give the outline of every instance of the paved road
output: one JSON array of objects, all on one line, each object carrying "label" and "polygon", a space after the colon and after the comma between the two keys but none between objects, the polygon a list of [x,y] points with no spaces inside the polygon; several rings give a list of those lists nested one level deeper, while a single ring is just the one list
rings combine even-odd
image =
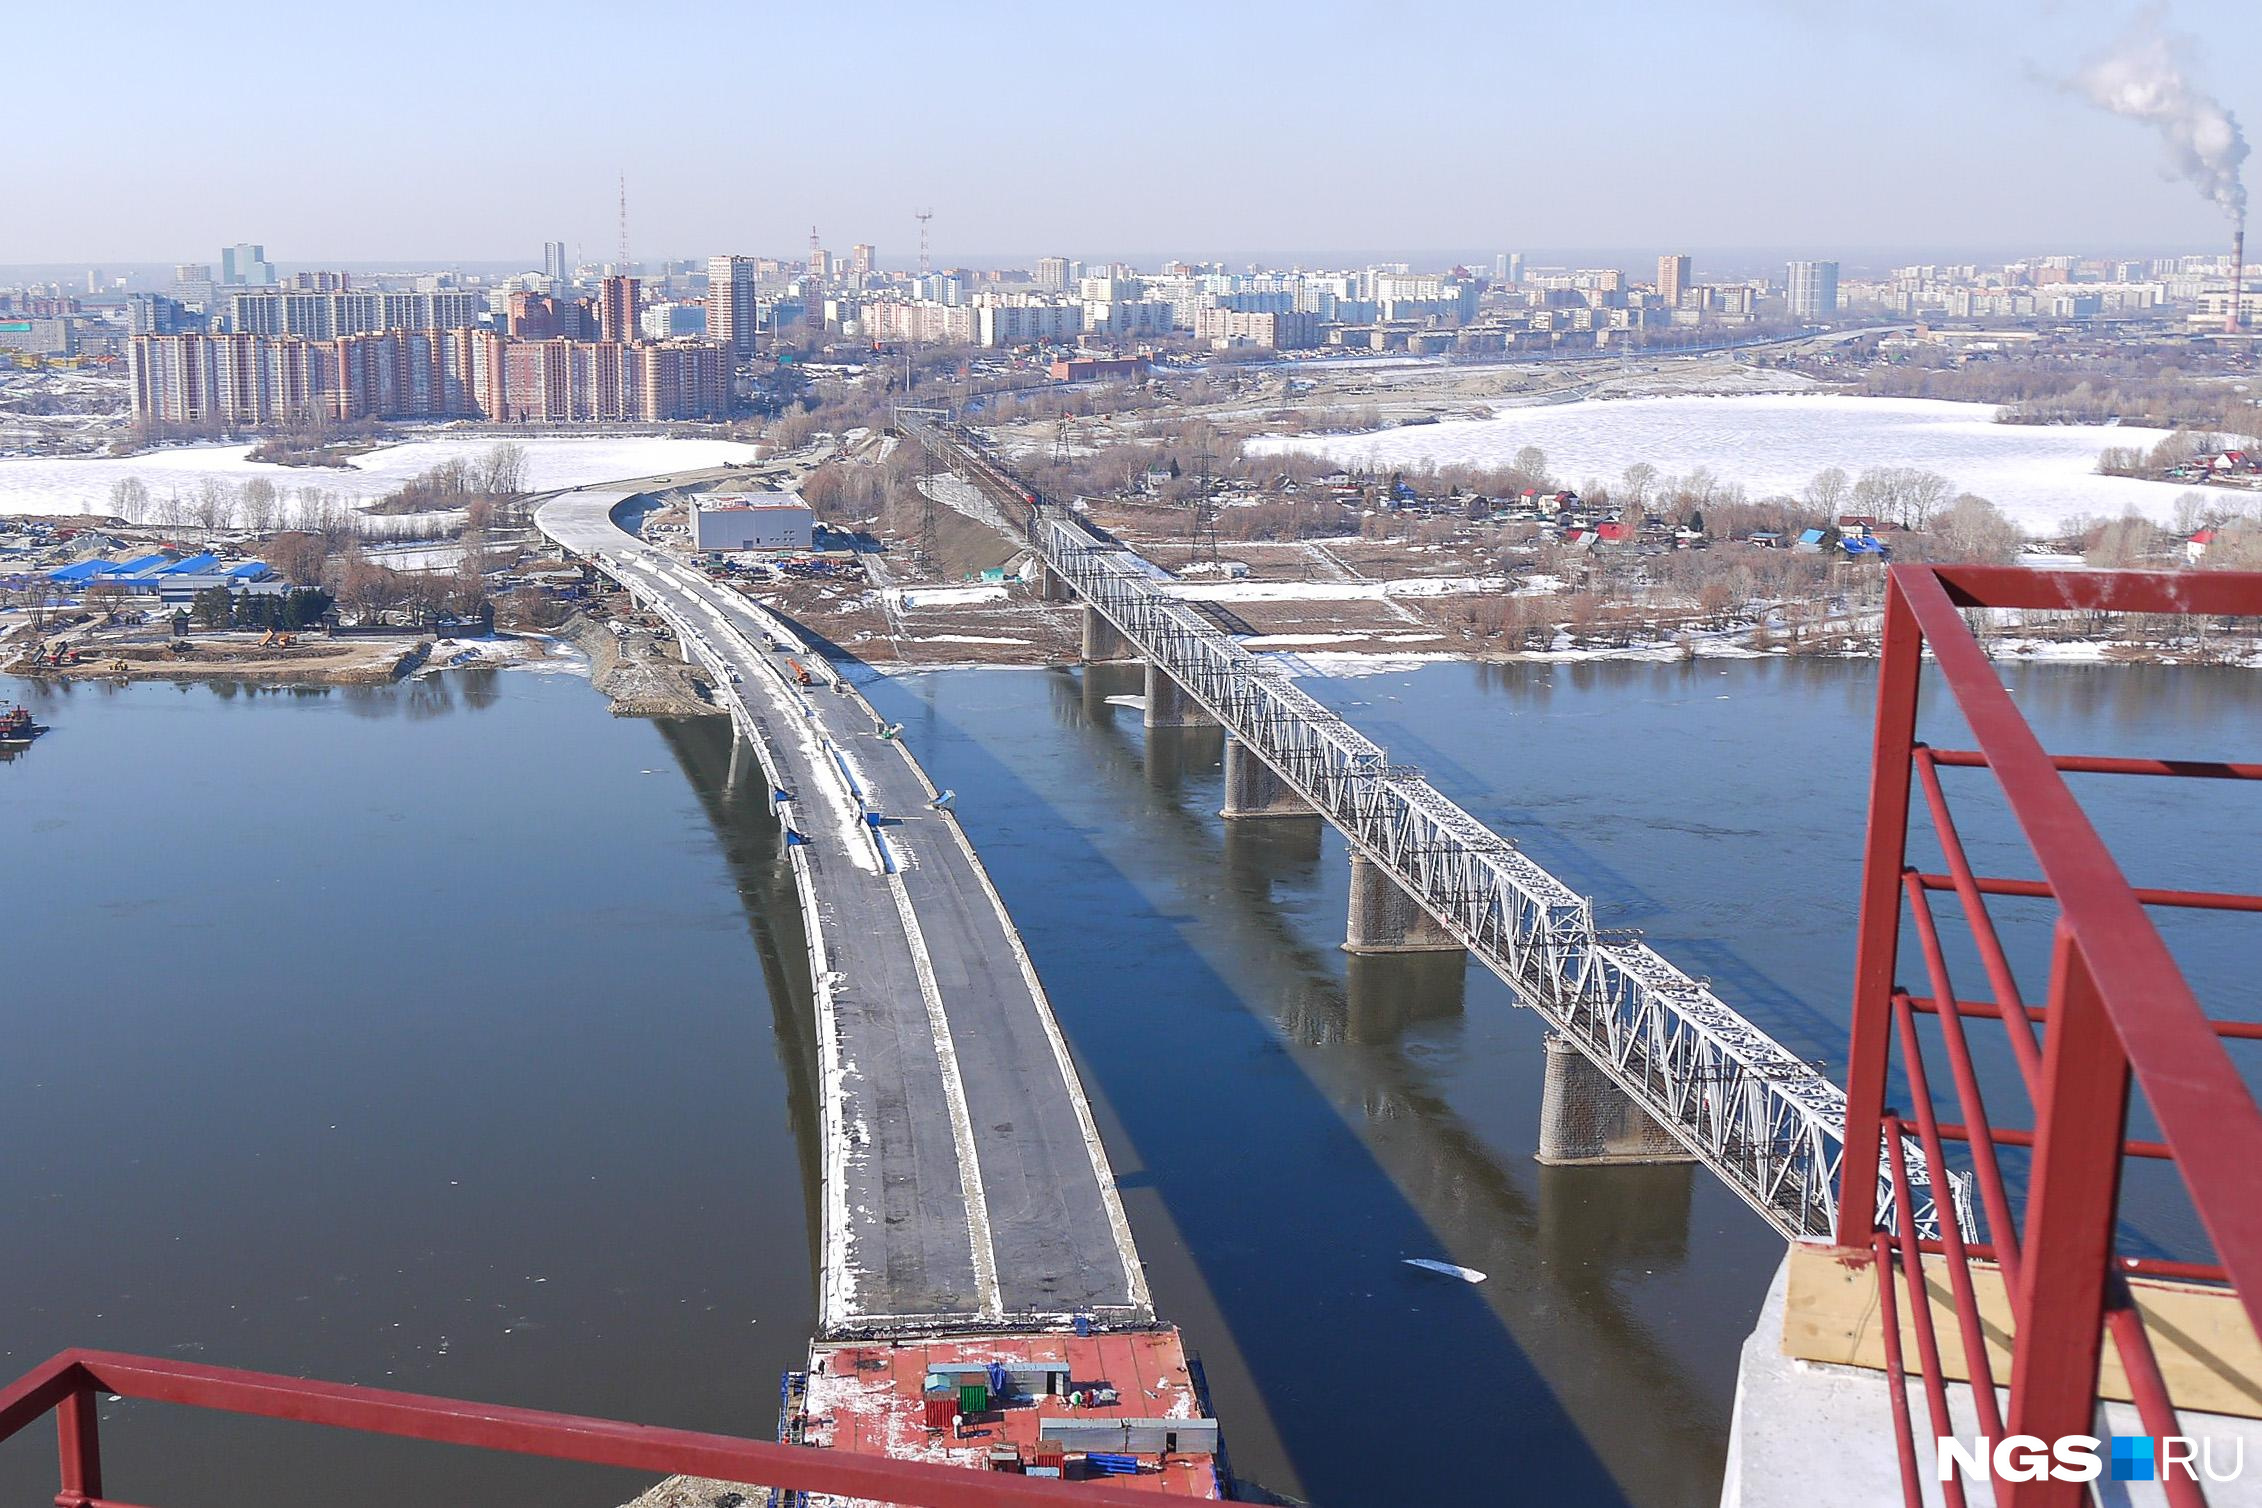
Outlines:
[{"label": "paved road", "polygon": [[[563,493],[537,509],[537,526],[667,615],[723,685],[741,734],[751,739],[784,799],[779,805],[810,925],[824,1086],[825,1244],[820,1323],[825,1336],[1056,1323],[1084,1313],[1104,1323],[1148,1323],[1153,1314],[1135,1249],[1080,1084],[1022,943],[954,819],[929,808],[935,790],[901,741],[881,738],[871,706],[795,638],[793,626],[617,526],[611,513],[636,494],[616,488]],[[800,688],[786,672],[788,655],[808,668],[819,684]]]}]

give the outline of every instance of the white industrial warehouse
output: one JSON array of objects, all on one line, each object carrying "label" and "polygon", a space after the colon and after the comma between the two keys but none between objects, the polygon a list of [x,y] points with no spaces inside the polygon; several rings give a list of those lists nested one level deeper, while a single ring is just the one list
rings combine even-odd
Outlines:
[{"label": "white industrial warehouse", "polygon": [[778,491],[755,494],[717,494],[695,503],[692,519],[693,546],[699,551],[808,551],[813,545],[813,515],[810,506],[794,491]]}]

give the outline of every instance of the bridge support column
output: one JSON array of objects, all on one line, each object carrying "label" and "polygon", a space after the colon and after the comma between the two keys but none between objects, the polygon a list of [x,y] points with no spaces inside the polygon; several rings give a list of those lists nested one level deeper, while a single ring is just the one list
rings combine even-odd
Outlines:
[{"label": "bridge support column", "polygon": [[1066,602],[1074,600],[1074,593],[1061,576],[1048,565],[1040,567],[1039,574],[1040,600],[1047,602]]},{"label": "bridge support column", "polygon": [[1551,1032],[1546,1039],[1546,1063],[1537,1161],[1551,1166],[1678,1163],[1695,1161],[1685,1148],[1570,1041]]},{"label": "bridge support column", "polygon": [[1140,659],[1137,649],[1097,609],[1087,604],[1083,611],[1081,659],[1086,663],[1094,663]]},{"label": "bridge support column", "polygon": [[1315,810],[1276,772],[1239,739],[1228,738],[1224,759],[1224,805],[1221,815],[1228,819],[1299,817],[1316,816]]},{"label": "bridge support column", "polygon": [[1147,727],[1189,727],[1214,726],[1216,722],[1167,670],[1150,661],[1145,665],[1144,722]]},{"label": "bridge support column", "polygon": [[1458,952],[1466,951],[1398,882],[1387,870],[1354,852],[1345,950],[1354,953]]}]

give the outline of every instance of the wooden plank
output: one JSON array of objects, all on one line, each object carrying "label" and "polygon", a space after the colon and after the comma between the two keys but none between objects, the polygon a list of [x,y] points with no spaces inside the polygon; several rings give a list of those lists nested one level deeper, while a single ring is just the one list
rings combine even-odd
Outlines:
[{"label": "wooden plank", "polygon": [[[2158,1360],[2171,1399],[2179,1409],[2262,1420],[2262,1346],[2234,1290],[2131,1277],[2128,1284]],[[1884,1339],[1878,1313],[1877,1277],[1869,1253],[1800,1242],[1791,1246],[1782,1350],[1797,1359],[1884,1370]],[[1971,1274],[1993,1379],[1999,1387],[2009,1385],[2012,1308],[1999,1271],[1992,1263],[1973,1261]],[[1950,1380],[1970,1381],[1944,1256],[1924,1258],[1925,1281],[1945,1373]],[[2105,1399],[2131,1401],[2126,1375],[2108,1335],[2103,1353],[2099,1392]],[[1904,1286],[1896,1288],[1903,1354],[1915,1355],[1915,1319]]]}]

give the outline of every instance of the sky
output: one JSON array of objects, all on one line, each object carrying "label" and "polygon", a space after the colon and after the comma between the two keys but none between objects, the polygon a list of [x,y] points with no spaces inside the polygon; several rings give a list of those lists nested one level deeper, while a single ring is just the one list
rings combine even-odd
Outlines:
[{"label": "sky", "polygon": [[[2227,241],[2222,212],[2163,171],[2168,155],[2150,130],[2092,107],[2061,83],[2128,28],[2138,8],[2115,0],[1714,0],[1704,4],[1426,0],[1416,5],[1150,0],[1140,5],[683,2],[652,10],[576,0],[400,1],[322,25],[304,5],[230,4],[224,20],[173,0],[123,0],[95,11],[35,0],[11,19],[9,109],[18,141],[0,197],[0,265],[215,261],[222,243],[258,241],[285,267],[463,259],[537,265],[548,238],[595,262],[615,254],[618,183],[626,175],[634,258],[804,253],[812,224],[832,250],[869,240],[892,267],[915,259],[918,209],[929,209],[937,264],[1036,257],[1247,259],[1581,247],[1704,251],[1747,247],[1859,261],[1867,253],[2207,250]],[[2159,23],[2194,40],[2193,74],[2253,130],[2262,129],[2262,71],[2235,64],[2262,51],[2262,8],[2251,0],[2171,0]]]}]

